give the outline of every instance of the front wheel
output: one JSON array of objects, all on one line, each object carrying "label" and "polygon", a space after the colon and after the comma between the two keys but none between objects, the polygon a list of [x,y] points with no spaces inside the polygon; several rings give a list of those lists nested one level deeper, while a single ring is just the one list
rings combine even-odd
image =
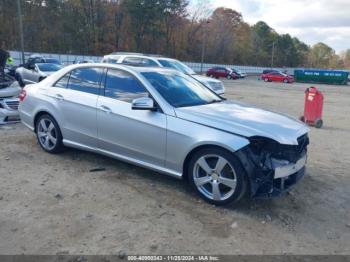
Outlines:
[{"label": "front wheel", "polygon": [[199,195],[207,202],[217,205],[222,205],[239,201],[245,193],[247,188],[246,175],[244,170],[241,165],[240,161],[231,153],[219,148],[206,148],[195,153],[190,162],[188,172],[190,183]]},{"label": "front wheel", "polygon": [[62,135],[59,127],[57,123],[54,118],[49,115],[45,114],[45,115],[40,116],[36,123],[36,133],[39,144],[46,152],[53,153],[58,153],[62,151],[64,147],[63,144],[62,139]]}]

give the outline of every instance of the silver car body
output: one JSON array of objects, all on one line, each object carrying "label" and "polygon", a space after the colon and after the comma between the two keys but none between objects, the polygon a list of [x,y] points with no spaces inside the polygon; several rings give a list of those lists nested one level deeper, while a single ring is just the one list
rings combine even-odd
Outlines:
[{"label": "silver car body", "polygon": [[[143,76],[141,72],[173,72],[188,78],[186,75],[169,69],[149,68],[136,68],[122,65],[102,64],[86,64],[69,66],[55,73],[39,83],[25,87],[27,95],[23,103],[20,103],[20,114],[22,122],[34,132],[35,126],[35,119],[40,113],[45,112],[50,114],[55,118],[61,129],[64,145],[103,154],[129,162],[180,178],[183,174],[186,157],[195,149],[205,145],[215,145],[233,152],[240,150],[250,143],[249,138],[258,136],[270,138],[284,145],[296,145],[300,136],[307,133],[308,129],[302,122],[283,115],[230,101],[202,106],[175,108],[168,103]],[[159,106],[162,112],[132,110],[130,103],[125,102],[102,96],[85,93],[73,90],[54,87],[55,83],[68,72],[75,68],[93,67],[121,69],[130,73],[141,82]],[[299,164],[300,168],[304,167],[305,163]]]},{"label": "silver car body", "polygon": [[[136,54],[118,55],[110,54],[112,55],[107,55],[103,57],[102,62],[105,63],[109,63],[120,64],[124,63],[126,59],[140,59],[145,66],[151,66],[164,67],[160,61],[178,62],[184,65],[183,63],[178,60],[170,58],[154,56],[148,56],[140,54]],[[225,92],[225,88],[222,81],[205,76],[197,74],[193,71],[190,75],[198,81],[218,94],[222,96]]]},{"label": "silver car body", "polygon": [[10,84],[5,86],[3,82],[0,85],[0,124],[5,124],[13,122],[18,122],[19,120],[19,114],[18,109],[19,101],[18,96],[21,90],[21,89],[17,81],[11,81],[12,83]]},{"label": "silver car body", "polygon": [[[33,69],[27,68],[24,66],[18,67],[16,70],[16,74],[20,76],[24,83],[25,84],[31,84],[39,82],[43,79],[55,72],[58,71],[41,71],[39,65],[41,64],[35,64]],[[40,63],[44,65],[46,63]]]}]

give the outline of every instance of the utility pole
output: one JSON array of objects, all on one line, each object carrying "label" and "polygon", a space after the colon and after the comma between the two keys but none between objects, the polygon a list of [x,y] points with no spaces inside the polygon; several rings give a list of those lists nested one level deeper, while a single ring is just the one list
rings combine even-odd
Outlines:
[{"label": "utility pole", "polygon": [[273,68],[274,60],[275,45],[275,43],[273,40],[272,47],[272,51],[271,64],[271,68]]},{"label": "utility pole", "polygon": [[22,64],[26,63],[25,62],[24,49],[24,42],[23,29],[22,12],[21,7],[20,0],[17,0],[17,8],[19,19],[19,25],[20,37],[20,41],[22,56]]},{"label": "utility pole", "polygon": [[207,20],[205,25],[204,23],[203,32],[202,49],[201,54],[201,66],[200,70],[202,74],[203,72],[203,68],[205,53],[206,46],[207,32],[207,25],[211,22],[208,20]]}]

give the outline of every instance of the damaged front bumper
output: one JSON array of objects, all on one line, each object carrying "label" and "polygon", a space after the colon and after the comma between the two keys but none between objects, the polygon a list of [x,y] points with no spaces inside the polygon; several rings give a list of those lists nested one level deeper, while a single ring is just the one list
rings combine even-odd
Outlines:
[{"label": "damaged front bumper", "polygon": [[255,185],[256,191],[254,195],[255,198],[267,198],[276,197],[287,191],[301,179],[305,175],[305,171],[306,167],[305,167],[307,156],[305,153],[305,156],[301,158],[296,164],[290,163],[284,166],[278,167],[274,170],[273,175],[270,179],[263,181],[263,183],[258,183]]},{"label": "damaged front bumper", "polygon": [[[267,198],[276,197],[287,191],[301,179],[305,174],[305,168],[307,160],[307,146],[309,142],[306,135],[298,146],[282,146],[276,145],[262,146],[263,149],[256,150],[249,146],[242,150],[238,155],[248,175],[249,179],[251,197],[256,198]],[[268,150],[264,150],[264,148],[268,148]]]}]

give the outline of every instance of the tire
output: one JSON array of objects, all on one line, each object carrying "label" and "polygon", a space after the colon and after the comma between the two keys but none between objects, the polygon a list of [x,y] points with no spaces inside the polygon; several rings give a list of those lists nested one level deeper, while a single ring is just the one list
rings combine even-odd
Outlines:
[{"label": "tire", "polygon": [[47,114],[43,114],[45,115],[40,116],[38,120],[36,122],[36,133],[38,142],[42,149],[49,153],[56,154],[54,153],[59,153],[63,151],[64,147],[62,140],[63,140],[61,132],[59,126],[56,121],[53,117]]},{"label": "tire", "polygon": [[216,147],[211,147],[200,150],[193,155],[190,161],[187,172],[189,181],[191,185],[201,198],[210,203],[216,205],[224,205],[237,202],[243,197],[247,189],[247,176],[239,160],[231,153]]},{"label": "tire", "polygon": [[319,119],[318,118],[315,122],[315,127],[318,128],[322,128],[323,124],[323,120]]}]

